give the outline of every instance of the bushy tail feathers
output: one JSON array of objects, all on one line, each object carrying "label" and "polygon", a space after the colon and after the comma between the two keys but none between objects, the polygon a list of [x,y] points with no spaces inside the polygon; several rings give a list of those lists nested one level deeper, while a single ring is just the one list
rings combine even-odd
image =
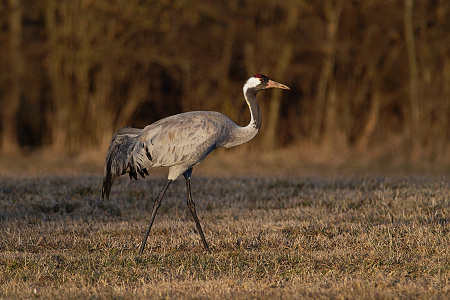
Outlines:
[{"label": "bushy tail feathers", "polygon": [[104,168],[104,177],[102,191],[102,201],[106,195],[106,199],[109,199],[110,193],[114,180],[119,176],[129,172],[131,178],[137,179],[137,171],[143,177],[145,172],[148,175],[147,169],[140,169],[136,170],[134,159],[133,150],[137,141],[136,137],[142,132],[142,129],[124,127],[117,132],[113,137],[106,157]]}]

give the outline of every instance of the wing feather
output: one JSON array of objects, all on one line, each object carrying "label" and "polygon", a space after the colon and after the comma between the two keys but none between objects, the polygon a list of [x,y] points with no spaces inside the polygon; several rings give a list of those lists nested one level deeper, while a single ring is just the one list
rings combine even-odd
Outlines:
[{"label": "wing feather", "polygon": [[195,163],[202,159],[211,151],[215,148],[220,129],[220,124],[209,119],[204,116],[197,113],[198,114],[184,114],[178,115],[162,120],[160,133],[156,135],[152,134],[152,130],[146,128],[138,138],[144,142],[150,140],[148,135],[153,135],[151,142],[148,146],[149,152],[152,158],[152,166],[170,166],[185,163],[190,161]]},{"label": "wing feather", "polygon": [[223,122],[228,122],[228,118],[221,114],[212,112],[192,112],[172,116],[158,121],[142,129],[124,127],[114,135],[107,154],[104,169],[104,177],[102,193],[102,198],[109,198],[112,185],[114,181],[118,176],[129,173],[130,178],[138,179],[138,175],[143,177],[148,174],[148,168],[161,166],[166,167],[182,164],[192,166],[199,162],[217,147],[224,129]]}]

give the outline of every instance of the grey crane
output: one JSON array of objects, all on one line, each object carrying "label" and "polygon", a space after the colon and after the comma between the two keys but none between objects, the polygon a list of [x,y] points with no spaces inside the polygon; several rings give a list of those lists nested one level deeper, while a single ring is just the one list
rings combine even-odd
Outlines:
[{"label": "grey crane", "polygon": [[249,141],[256,136],[261,126],[262,117],[255,97],[258,91],[269,88],[290,89],[287,86],[268,79],[265,75],[257,74],[248,79],[243,88],[244,97],[250,110],[251,120],[247,126],[243,127],[236,124],[226,116],[220,113],[212,111],[198,111],[182,113],[164,118],[142,129],[126,127],[116,132],[109,147],[104,167],[104,176],[102,192],[102,199],[109,198],[111,189],[114,179],[121,175],[129,173],[130,178],[137,179],[138,174],[144,177],[148,175],[148,167],[169,167],[168,179],[155,200],[149,225],[140,247],[139,253],[142,254],[157,212],[165,193],[172,182],[182,174],[186,178],[187,198],[187,204],[194,219],[205,249],[209,249],[200,224],[191,195],[190,182],[193,167],[200,162],[213,150],[220,147],[228,148],[240,145]]}]

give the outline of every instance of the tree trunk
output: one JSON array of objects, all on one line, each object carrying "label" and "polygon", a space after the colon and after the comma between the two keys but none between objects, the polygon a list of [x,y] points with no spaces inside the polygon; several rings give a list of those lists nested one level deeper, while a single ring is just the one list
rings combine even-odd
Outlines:
[{"label": "tree trunk", "polygon": [[356,144],[356,148],[361,151],[365,151],[368,147],[369,142],[378,122],[380,107],[380,92],[378,88],[372,90],[371,96],[371,105],[368,116],[367,121],[364,127],[363,132],[360,138]]},{"label": "tree trunk", "polygon": [[[315,113],[315,117],[312,126],[312,140],[317,143],[320,142],[322,134],[322,130],[326,130],[331,129],[330,126],[326,125],[327,121],[325,116],[331,112],[327,112],[326,105],[330,80],[335,63],[336,57],[336,38],[343,4],[342,0],[335,2],[335,6],[330,3],[332,2],[326,2],[325,11],[328,23],[326,34],[326,41],[323,48],[325,53],[323,64],[318,84]],[[323,135],[329,136],[330,132]]]},{"label": "tree trunk", "polygon": [[220,61],[219,68],[214,70],[215,79],[218,84],[218,94],[223,95],[221,103],[222,108],[221,111],[226,115],[237,115],[235,107],[235,99],[230,99],[229,88],[230,88],[229,81],[229,72],[232,60],[233,48],[235,42],[237,29],[235,23],[230,23],[226,31],[226,35],[223,42],[223,49],[222,56]]},{"label": "tree trunk", "polygon": [[[265,130],[264,145],[265,149],[270,150],[275,149],[278,145],[278,126],[281,108],[282,92],[280,89],[274,89],[271,91],[271,95],[268,112],[266,112],[267,116],[267,124]],[[275,72],[275,78],[281,78],[273,80],[281,80],[288,69],[292,58],[293,48],[292,43],[288,43],[284,45],[278,62],[276,71]]]},{"label": "tree trunk", "polygon": [[[275,149],[278,145],[278,127],[281,109],[282,91],[278,89],[274,89],[271,93],[268,112],[266,112],[267,116],[267,125],[265,126],[264,143],[264,147],[269,150]],[[289,38],[285,38],[285,41],[281,48],[279,58],[276,63],[276,67],[274,76],[274,80],[282,81],[290,67],[294,51],[294,43]],[[285,1],[288,14],[284,23],[283,23],[281,32],[285,32],[286,36],[290,36],[297,27],[299,18],[300,6],[304,4],[297,0]],[[277,35],[277,30],[272,33]]]},{"label": "tree trunk", "polygon": [[67,4],[64,3],[58,4],[56,0],[47,1],[45,16],[45,26],[48,39],[49,50],[46,62],[48,70],[51,89],[51,106],[46,113],[46,120],[49,130],[49,134],[51,146],[55,151],[63,151],[65,147],[68,134],[66,122],[68,122],[70,109],[69,106],[70,101],[69,94],[69,88],[61,70],[65,69],[63,63],[65,50],[64,45],[61,41],[60,31],[63,24],[58,24],[57,16],[63,13],[64,8]]},{"label": "tree trunk", "polygon": [[[443,99],[447,99],[444,102],[441,113],[442,115],[442,124],[440,127],[440,133],[439,137],[440,143],[439,151],[445,156],[446,152],[450,150],[450,134],[449,130],[450,126],[450,83],[450,66],[450,59],[448,56],[444,62],[442,73],[443,73],[443,90],[442,95]],[[449,38],[446,39],[450,40]]]},{"label": "tree trunk", "polygon": [[8,99],[5,101],[2,114],[3,116],[3,130],[1,147],[4,152],[12,152],[17,151],[19,146],[17,128],[17,114],[22,96],[24,63],[23,53],[21,48],[22,40],[22,8],[20,0],[9,0],[11,11],[9,22],[10,28],[10,56],[11,70],[10,75],[11,87]]},{"label": "tree trunk", "polygon": [[419,83],[418,76],[418,64],[416,54],[413,21],[413,0],[404,0],[405,5],[404,14],[405,38],[408,57],[409,73],[409,90],[410,112],[409,127],[413,150],[412,153],[415,154],[419,147],[420,139],[421,135],[419,123],[420,119],[420,115],[419,92],[418,87]]}]

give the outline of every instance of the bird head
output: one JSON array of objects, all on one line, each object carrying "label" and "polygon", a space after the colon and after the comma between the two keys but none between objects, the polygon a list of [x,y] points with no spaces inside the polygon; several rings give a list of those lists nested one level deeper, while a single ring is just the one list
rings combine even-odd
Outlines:
[{"label": "bird head", "polygon": [[282,84],[269,79],[264,75],[260,74],[257,74],[249,78],[244,86],[244,92],[249,89],[254,89],[256,93],[257,92],[263,89],[274,88],[289,89],[287,90],[291,89],[285,85]]}]

